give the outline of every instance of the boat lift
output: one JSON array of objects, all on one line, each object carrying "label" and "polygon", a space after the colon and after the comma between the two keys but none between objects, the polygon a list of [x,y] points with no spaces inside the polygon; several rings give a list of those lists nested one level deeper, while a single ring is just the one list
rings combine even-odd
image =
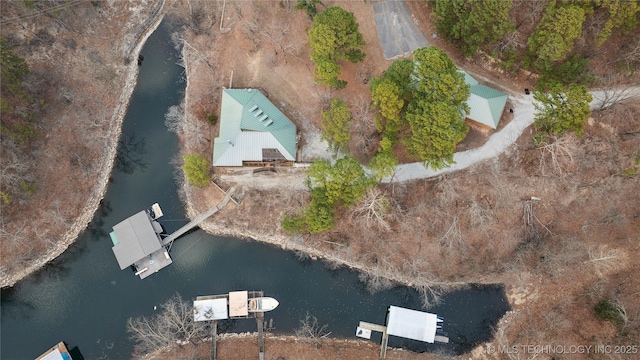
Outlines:
[{"label": "boat lift", "polygon": [[389,335],[401,337],[429,343],[439,342],[442,343],[448,343],[449,339],[443,331],[442,327],[444,322],[443,318],[431,313],[408,309],[394,306],[390,306],[388,310],[387,324],[386,326],[360,321],[359,325],[356,330],[356,336],[363,338],[370,339],[372,331],[382,332],[380,359],[385,359]]},{"label": "boat lift", "polygon": [[271,297],[264,297],[263,291],[234,291],[227,294],[218,295],[198,296],[193,304],[194,318],[195,321],[211,321],[212,335],[211,359],[216,360],[217,326],[217,321],[227,319],[240,319],[255,318],[258,329],[258,338],[259,360],[264,360],[264,313],[275,309],[280,304],[277,300]]}]

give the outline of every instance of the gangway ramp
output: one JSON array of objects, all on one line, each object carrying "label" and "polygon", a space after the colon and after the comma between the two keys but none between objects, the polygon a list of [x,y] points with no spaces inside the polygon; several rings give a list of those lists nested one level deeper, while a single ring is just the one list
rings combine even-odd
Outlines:
[{"label": "gangway ramp", "polygon": [[219,211],[224,208],[231,199],[231,197],[235,192],[235,187],[232,187],[226,194],[225,198],[218,204],[212,208],[194,218],[192,221],[180,228],[176,231],[163,239],[163,245],[167,246],[173,242],[173,241],[187,232],[197,226],[206,219]]}]

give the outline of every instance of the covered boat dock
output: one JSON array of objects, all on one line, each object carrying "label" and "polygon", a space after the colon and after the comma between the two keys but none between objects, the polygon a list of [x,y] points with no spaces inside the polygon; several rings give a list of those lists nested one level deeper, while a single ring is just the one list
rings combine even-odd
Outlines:
[{"label": "covered boat dock", "polygon": [[147,210],[141,211],[113,226],[113,230],[110,234],[113,245],[112,249],[117,260],[121,270],[133,265],[136,270],[136,275],[143,279],[150,275],[171,264],[172,262],[168,252],[163,245],[160,235],[162,228],[156,219],[163,215],[158,205],[154,204],[151,211]]}]

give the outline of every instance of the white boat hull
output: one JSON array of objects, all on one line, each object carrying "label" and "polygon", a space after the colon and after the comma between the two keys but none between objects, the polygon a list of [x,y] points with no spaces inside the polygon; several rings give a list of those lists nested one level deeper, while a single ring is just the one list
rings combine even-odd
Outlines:
[{"label": "white boat hull", "polygon": [[265,312],[273,310],[280,304],[276,299],[269,297],[260,297],[256,298],[249,299],[248,308],[248,312]]}]

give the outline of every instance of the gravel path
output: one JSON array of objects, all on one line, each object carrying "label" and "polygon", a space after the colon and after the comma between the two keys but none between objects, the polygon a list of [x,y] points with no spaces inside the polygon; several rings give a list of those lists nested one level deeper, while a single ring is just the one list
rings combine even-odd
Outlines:
[{"label": "gravel path", "polygon": [[[535,111],[533,96],[523,94],[510,98],[514,104],[514,117],[511,122],[499,131],[492,134],[484,144],[477,148],[460,152],[454,153],[454,163],[448,168],[437,170],[427,168],[420,162],[398,165],[393,176],[382,180],[383,183],[398,182],[429,178],[464,169],[484,161],[498,157],[502,153],[516,141],[527,127],[534,123]],[[257,175],[246,169],[240,169],[223,176],[224,180],[252,188],[265,189],[281,188],[283,186],[293,189],[307,189],[303,182],[306,177],[305,166],[300,165],[294,168],[284,169],[276,176],[272,173],[268,173]],[[626,99],[640,97],[640,86],[638,87],[628,87],[611,90],[600,90],[592,91],[593,100],[591,104],[591,109],[598,109],[604,103]],[[318,136],[311,136],[305,152],[309,158],[330,158],[330,154],[325,151],[327,144]]]},{"label": "gravel path", "polygon": [[533,104],[531,95],[523,95],[520,97],[510,99],[514,102],[514,117],[511,122],[499,131],[491,135],[486,143],[480,147],[462,152],[458,152],[454,154],[454,162],[450,167],[439,170],[434,170],[426,167],[420,162],[398,165],[395,173],[392,177],[383,179],[382,182],[400,182],[418,179],[428,178],[455,171],[461,170],[483,161],[496,157],[513,144],[527,127],[533,123],[535,110]]},{"label": "gravel path", "polygon": [[[462,170],[478,163],[498,156],[514,143],[526,128],[534,122],[535,110],[533,96],[524,94],[516,97],[510,96],[514,104],[514,119],[501,130],[491,135],[486,143],[480,147],[454,154],[454,163],[448,168],[437,170],[425,168],[421,162],[398,165],[395,173],[392,177],[383,179],[382,183],[399,182],[428,178],[455,171]],[[636,87],[627,87],[610,90],[600,90],[592,91],[593,100],[590,106],[593,111],[613,101],[622,101],[626,99],[640,97],[640,86]]]}]

